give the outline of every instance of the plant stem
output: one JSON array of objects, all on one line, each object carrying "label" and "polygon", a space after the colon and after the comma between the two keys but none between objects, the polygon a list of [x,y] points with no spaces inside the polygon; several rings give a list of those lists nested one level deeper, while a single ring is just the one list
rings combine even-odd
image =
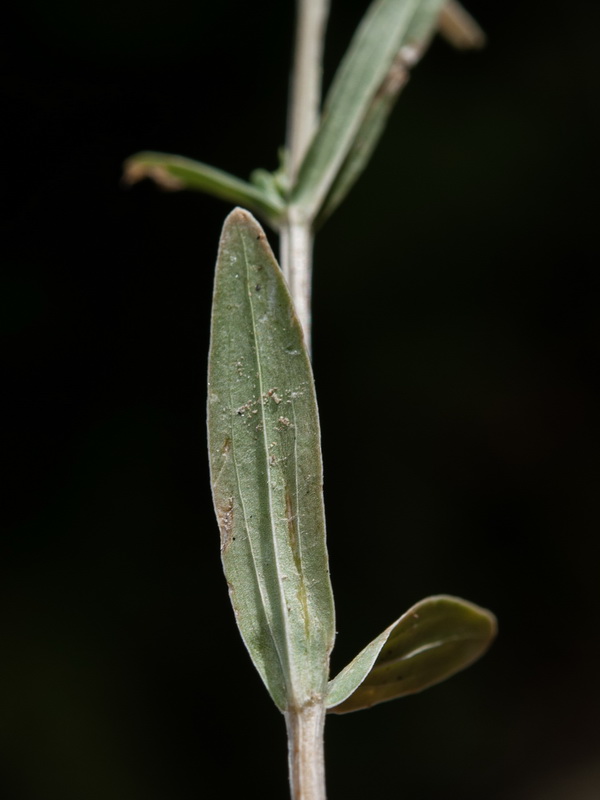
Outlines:
[{"label": "plant stem", "polygon": [[292,182],[296,179],[302,160],[318,124],[321,98],[322,59],[325,31],[329,8],[329,0],[297,0],[296,34],[294,60],[291,79],[287,137],[288,176]]},{"label": "plant stem", "polygon": [[[291,81],[286,148],[287,152],[286,166],[288,185],[292,187],[319,121],[321,96],[322,58],[325,32],[330,0],[297,0],[296,41]],[[320,698],[318,702],[308,703],[299,709],[294,708],[285,712],[288,741],[288,758],[291,800],[326,800],[325,782],[324,741],[325,707]],[[304,332],[305,341],[309,354],[311,347],[311,293],[313,240],[312,219],[307,219],[298,208],[290,206],[280,228],[280,261],[296,311]]]},{"label": "plant stem", "polygon": [[293,221],[293,209],[289,209],[288,218],[282,225],[280,229],[280,254],[282,270],[292,297],[297,315],[301,323],[307,348],[310,354],[311,348],[311,294],[313,237],[311,224],[301,220]]},{"label": "plant stem", "polygon": [[[286,168],[289,185],[293,185],[310,142],[318,124],[321,93],[322,61],[324,37],[329,7],[329,0],[297,0],[297,14],[295,50],[291,81],[286,150],[287,154]],[[313,240],[312,221],[305,218],[293,207],[289,207],[287,217],[280,227],[280,258],[283,272],[288,284],[296,310],[304,331],[307,348],[310,353],[311,339],[311,292]]]},{"label": "plant stem", "polygon": [[325,709],[323,703],[306,704],[302,709],[285,712],[288,740],[288,758],[291,796],[292,800],[326,800],[324,754],[324,735]]}]

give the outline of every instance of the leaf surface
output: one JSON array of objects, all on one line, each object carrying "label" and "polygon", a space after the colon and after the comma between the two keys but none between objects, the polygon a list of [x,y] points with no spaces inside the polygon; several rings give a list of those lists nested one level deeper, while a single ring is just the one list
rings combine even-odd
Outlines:
[{"label": "leaf surface", "polygon": [[325,199],[316,219],[316,228],[320,228],[345,198],[367,166],[376,147],[384,131],[399,94],[408,81],[408,70],[399,59],[395,66],[391,70],[373,99],[363,119],[350,149]]},{"label": "leaf surface", "polygon": [[491,612],[459,598],[442,595],[426,598],[415,605],[358,654],[356,658],[330,682],[327,703],[331,713],[345,713],[369,707],[378,703],[418,692],[444,680],[477,660],[488,648],[496,633],[496,620]]},{"label": "leaf surface", "polygon": [[326,690],[328,663],[334,636],[334,614],[326,551],[319,425],[312,373],[302,334],[285,282],[261,227],[247,210],[236,209],[227,217],[221,238],[215,281],[209,365],[208,422],[210,464],[214,503],[221,534],[221,555],[237,622],[251,657],[276,704],[282,709],[303,703]]}]

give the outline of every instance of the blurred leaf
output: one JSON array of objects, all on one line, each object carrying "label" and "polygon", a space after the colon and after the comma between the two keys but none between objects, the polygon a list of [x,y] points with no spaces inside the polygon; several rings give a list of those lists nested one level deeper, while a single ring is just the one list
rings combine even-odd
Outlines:
[{"label": "blurred leaf", "polygon": [[[390,69],[367,110],[351,148],[325,200],[317,218],[316,226],[320,227],[345,198],[367,165],[385,129],[387,121],[400,93],[408,81],[410,71],[424,55],[434,31],[436,17],[423,8],[421,13],[415,16],[405,35],[406,47],[401,47]],[[454,46],[460,49],[482,47],[485,41],[485,35],[477,23],[460,4],[453,1],[445,4],[437,19],[440,33]]]},{"label": "blurred leaf", "polygon": [[345,713],[369,707],[378,703],[418,692],[440,682],[473,663],[487,650],[496,633],[496,620],[492,613],[459,598],[441,595],[424,599],[415,605],[372,642],[343,670],[329,684],[327,707],[333,713]]},{"label": "blurred leaf", "polygon": [[454,0],[449,0],[442,9],[439,19],[439,32],[450,44],[458,49],[476,49],[484,46],[486,39],[485,33],[476,21],[462,5]]},{"label": "blurred leaf", "polygon": [[385,129],[390,114],[402,89],[407,83],[409,75],[408,70],[402,59],[398,58],[393,65],[367,111],[351,148],[325,200],[316,220],[316,228],[320,227],[345,198],[366,167]]},{"label": "blurred leaf", "polygon": [[277,229],[277,222],[283,211],[283,201],[273,192],[267,192],[258,186],[243,181],[225,172],[196,161],[180,156],[156,152],[141,152],[130,157],[124,164],[123,182],[133,184],[145,178],[151,178],[162,188],[168,191],[177,191],[186,189],[204,192],[236,204],[243,204],[258,214],[273,227]]},{"label": "blurred leaf", "polygon": [[405,61],[411,62],[411,46],[420,44],[436,26],[443,0],[374,0],[358,28],[346,54],[341,63],[325,101],[321,123],[301,167],[297,182],[292,192],[292,202],[307,219],[314,219],[322,206],[337,176],[361,131],[362,126],[401,49],[405,48]]},{"label": "blurred leaf", "polygon": [[221,238],[215,282],[209,368],[208,425],[210,464],[214,503],[221,534],[221,555],[237,622],[250,655],[277,705],[282,709],[325,693],[329,658],[334,636],[334,614],[326,551],[319,427],[312,373],[300,326],[280,270],[260,226],[248,212],[237,208],[227,217]]}]

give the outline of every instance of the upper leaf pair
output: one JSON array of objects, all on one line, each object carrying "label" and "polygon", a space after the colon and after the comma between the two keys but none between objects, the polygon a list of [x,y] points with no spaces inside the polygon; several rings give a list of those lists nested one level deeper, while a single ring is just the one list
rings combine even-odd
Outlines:
[{"label": "upper leaf pair", "polygon": [[457,46],[479,46],[482,42],[482,32],[460,5],[452,0],[374,0],[358,28],[334,78],[323,107],[322,119],[304,159],[294,185],[283,187],[276,174],[259,171],[258,179],[247,182],[196,161],[162,153],[145,152],[134,155],[125,162],[125,181],[131,183],[148,176],[168,191],[186,188],[210,193],[250,209],[275,229],[285,217],[289,206],[294,206],[296,217],[317,225],[329,216],[344,198],[366,165],[381,135],[390,112],[412,66],[417,62],[437,27]]}]

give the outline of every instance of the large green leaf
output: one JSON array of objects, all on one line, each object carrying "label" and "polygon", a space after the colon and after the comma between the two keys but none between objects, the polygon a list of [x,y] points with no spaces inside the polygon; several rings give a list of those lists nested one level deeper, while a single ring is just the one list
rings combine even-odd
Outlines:
[{"label": "large green leaf", "polygon": [[238,625],[253,661],[277,705],[282,709],[300,705],[326,692],[328,662],[334,636],[334,615],[326,552],[319,425],[311,368],[299,323],[281,273],[261,227],[249,213],[238,208],[227,217],[221,238],[215,281],[209,366],[208,413],[209,452],[214,504],[220,529],[222,560]]},{"label": "large green leaf", "polygon": [[332,713],[344,713],[369,707],[375,704],[421,691],[449,677],[477,660],[488,648],[496,633],[496,620],[492,613],[460,598],[441,595],[424,599],[410,609],[364,649],[329,685],[327,706]]},{"label": "large green leaf", "polygon": [[412,36],[418,44],[435,27],[440,10],[445,0],[375,0],[364,17],[337,72],[325,102],[320,125],[301,167],[297,182],[292,192],[291,202],[310,221],[316,217],[349,153],[375,98],[385,81],[401,48],[413,45]]},{"label": "large green leaf", "polygon": [[160,187],[169,191],[176,191],[185,189],[204,192],[236,204],[243,204],[262,216],[272,227],[276,227],[283,210],[283,200],[273,192],[267,192],[228,173],[205,164],[185,157],[158,152],[145,151],[136,154],[125,160],[123,182],[132,184],[145,178],[153,179]]}]

